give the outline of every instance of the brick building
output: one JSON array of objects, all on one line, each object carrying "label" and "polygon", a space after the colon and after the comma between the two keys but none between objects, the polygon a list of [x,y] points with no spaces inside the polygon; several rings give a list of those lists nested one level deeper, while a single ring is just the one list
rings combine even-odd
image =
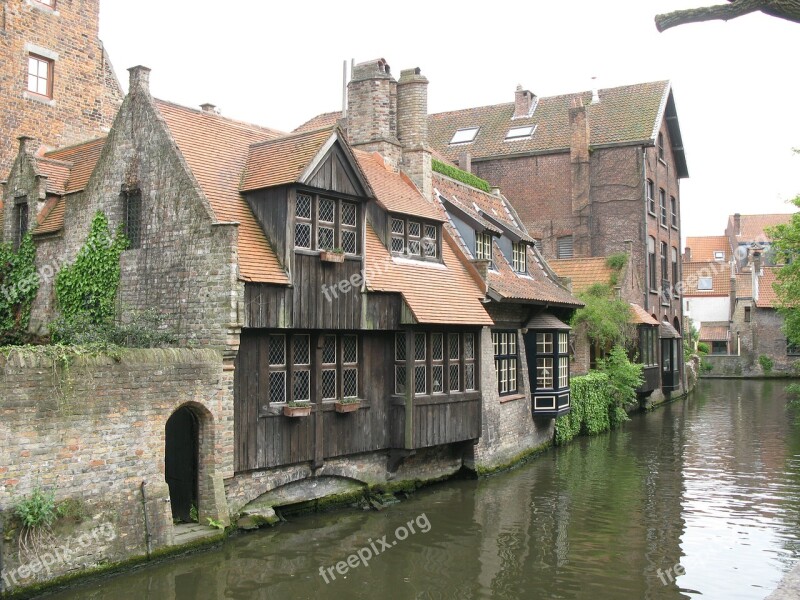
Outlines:
[{"label": "brick building", "polygon": [[0,5],[0,140],[0,181],[5,179],[16,152],[16,139],[21,135],[29,136],[47,147],[61,147],[106,134],[123,99],[119,83],[98,34],[100,0],[4,0]]},{"label": "brick building", "polygon": [[539,97],[519,86],[513,102],[430,115],[431,144],[437,152],[500,188],[516,209],[546,259],[601,257],[629,251],[636,278],[645,283],[637,294],[625,297],[681,332],[681,302],[673,287],[680,279],[680,179],[689,176],[671,85],[663,81],[550,97]]},{"label": "brick building", "polygon": [[[416,68],[404,71],[396,81],[383,59],[356,65],[350,85],[348,130],[338,124],[290,134],[222,117],[209,104],[195,110],[151,97],[147,67],[130,68],[130,88],[107,136],[39,154],[29,137],[21,136],[5,193],[3,237],[16,242],[28,231],[34,236],[41,282],[30,325],[38,332],[58,313],[52,281],[60,266],[73,260],[86,239],[93,215],[102,210],[113,228],[122,226],[131,243],[120,259],[119,312],[154,307],[183,342],[219,351],[224,382],[210,397],[198,390],[190,401],[163,413],[163,428],[150,419],[149,430],[166,432],[166,442],[152,459],[165,469],[174,517],[185,519],[192,503],[203,517],[221,518],[239,511],[352,490],[354,480],[362,485],[444,477],[467,465],[477,469],[501,465],[552,441],[554,417],[570,408],[564,322],[580,303],[554,278],[510,204],[504,198],[432,173],[427,133],[427,81]],[[191,451],[197,452],[197,467],[189,459]]]}]

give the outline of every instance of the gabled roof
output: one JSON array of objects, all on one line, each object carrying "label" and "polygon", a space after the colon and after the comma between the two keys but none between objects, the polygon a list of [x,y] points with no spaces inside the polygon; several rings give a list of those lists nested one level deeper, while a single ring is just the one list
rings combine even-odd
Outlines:
[{"label": "gabled roof", "polygon": [[547,261],[550,266],[560,278],[571,278],[573,293],[578,294],[583,292],[596,283],[609,284],[614,270],[607,265],[607,259],[603,257],[586,257],[588,258],[565,259],[558,259]]},{"label": "gabled roof", "polygon": [[781,224],[789,224],[792,219],[792,214],[754,214],[750,215],[740,215],[740,234],[735,235],[734,215],[729,215],[727,229],[735,238],[738,243],[763,242],[767,242],[769,238],[766,233],[765,229]]},{"label": "gabled roof", "polygon": [[331,111],[333,112],[323,113],[312,118],[293,130],[293,133],[303,132],[315,130],[323,128],[329,128],[335,126],[342,115],[342,111]]},{"label": "gabled roof", "polygon": [[[684,178],[688,174],[669,81],[656,81],[599,90],[600,103],[592,104],[592,91],[540,98],[531,116],[513,119],[514,102],[434,114],[429,116],[429,140],[433,147],[454,161],[463,149],[469,150],[474,160],[521,154],[546,153],[569,150],[571,134],[569,120],[569,110],[574,102],[582,102],[587,108],[587,115],[590,127],[590,142],[593,147],[640,144],[654,145],[662,118],[667,118],[679,175]],[[472,127],[480,128],[472,143],[449,145],[456,130]],[[529,137],[506,141],[505,137],[511,127],[534,126],[533,134]]]},{"label": "gabled roof", "polygon": [[416,319],[418,323],[437,324],[491,325],[493,322],[482,304],[483,292],[455,252],[449,235],[443,234],[442,247],[443,264],[393,258],[368,221],[366,231],[366,271],[367,286],[370,291],[400,293]]},{"label": "gabled roof", "polygon": [[[695,262],[683,263],[683,296],[688,297],[703,297],[728,296],[730,291],[731,269],[729,263],[716,261],[704,261],[702,262]],[[711,278],[711,290],[699,289],[699,281],[706,278]]]},{"label": "gabled roof", "polygon": [[373,191],[378,202],[385,210],[391,213],[400,213],[440,222],[444,220],[442,215],[434,205],[423,197],[408,177],[391,169],[380,154],[354,150],[354,154]]},{"label": "gabled roof", "polygon": [[189,168],[199,184],[210,205],[216,219],[220,222],[238,222],[238,249],[240,277],[245,280],[270,283],[289,284],[288,277],[246,201],[239,193],[239,185],[251,145],[271,140],[284,134],[277,131],[226,118],[215,113],[193,109],[156,99],[155,105],[166,123],[170,132]]},{"label": "gabled roof", "polygon": [[688,262],[699,262],[714,261],[714,251],[721,251],[725,252],[724,261],[729,261],[731,257],[731,249],[729,241],[726,236],[696,236],[686,238],[685,247],[691,249],[691,260]]},{"label": "gabled roof", "polygon": [[778,305],[778,298],[773,286],[775,285],[778,268],[772,267],[763,267],[763,274],[759,277],[758,292],[758,299],[755,304],[759,308],[776,308]]}]

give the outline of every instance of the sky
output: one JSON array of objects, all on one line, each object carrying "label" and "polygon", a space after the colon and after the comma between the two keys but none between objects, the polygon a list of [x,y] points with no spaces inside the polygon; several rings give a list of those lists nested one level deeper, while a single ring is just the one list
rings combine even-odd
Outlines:
[{"label": "sky", "polygon": [[474,12],[464,2],[411,0],[387,3],[346,0],[325,3],[240,0],[228,4],[198,0],[101,1],[100,34],[125,91],[129,66],[144,65],[151,68],[151,92],[158,98],[193,107],[210,101],[226,116],[289,132],[316,114],[342,108],[342,63],[385,57],[396,77],[403,68],[420,67],[429,80],[429,112],[437,112],[512,101],[518,83],[542,97],[591,89],[595,77],[599,88],[665,79],[672,82],[690,177],[681,182],[682,234],[686,236],[722,235],[729,214],[793,212],[787,201],[800,193],[800,157],[791,150],[800,147],[800,81],[795,68],[800,25],[757,13],[726,22],[692,23],[658,34],[652,19],[658,13],[715,3],[720,0],[574,0],[570,2],[493,0]]}]

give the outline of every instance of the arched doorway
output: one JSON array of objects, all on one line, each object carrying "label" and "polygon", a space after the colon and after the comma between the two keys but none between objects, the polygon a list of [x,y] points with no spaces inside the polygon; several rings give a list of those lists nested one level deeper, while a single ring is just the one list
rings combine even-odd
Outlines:
[{"label": "arched doorway", "polygon": [[165,427],[165,478],[169,488],[173,518],[186,522],[191,521],[191,510],[193,506],[198,508],[198,445],[199,429],[198,418],[190,408],[183,406],[173,413],[168,420]]}]

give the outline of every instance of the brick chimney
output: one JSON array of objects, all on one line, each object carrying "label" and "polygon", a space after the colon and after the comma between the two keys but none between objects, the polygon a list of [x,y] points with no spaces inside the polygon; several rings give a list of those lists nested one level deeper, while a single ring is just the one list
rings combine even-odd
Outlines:
[{"label": "brick chimney", "polygon": [[220,112],[214,104],[210,103],[205,103],[200,105],[201,110],[204,112],[215,114],[220,114]]},{"label": "brick chimney", "polygon": [[350,144],[362,150],[379,152],[393,168],[398,169],[401,161],[401,145],[397,137],[397,83],[391,74],[389,66],[383,58],[364,62],[354,65],[348,87],[347,113],[348,117],[348,137]]},{"label": "brick chimney", "polygon": [[734,235],[739,236],[741,233],[741,217],[740,213],[736,213],[733,215],[734,225]]},{"label": "brick chimney", "polygon": [[692,260],[692,252],[691,248],[687,246],[686,248],[685,246],[684,257],[684,261],[687,262],[691,262]]},{"label": "brick chimney", "polygon": [[525,118],[530,116],[535,108],[537,100],[537,96],[528,90],[524,90],[521,85],[518,85],[515,92],[515,107],[513,119]]},{"label": "brick chimney", "polygon": [[431,150],[428,144],[428,112],[427,99],[428,81],[419,68],[403,69],[397,84],[397,137],[402,145],[402,167],[404,171],[415,184],[426,199],[432,199],[432,179]]},{"label": "brick chimney", "polygon": [[471,154],[468,149],[463,149],[459,154],[458,165],[461,170],[466,172],[471,173]]},{"label": "brick chimney", "polygon": [[570,147],[571,175],[571,187],[572,209],[574,214],[578,214],[590,204],[590,183],[589,127],[586,109],[580,97],[572,100],[572,106],[569,111],[569,117],[571,134]]},{"label": "brick chimney", "polygon": [[152,69],[140,65],[129,68],[129,94],[135,94],[139,89],[149,95],[150,94],[149,83],[149,76]]},{"label": "brick chimney", "polygon": [[37,146],[36,140],[32,137],[24,135],[17,137],[19,144],[19,154],[28,154],[32,155],[36,152]]}]

